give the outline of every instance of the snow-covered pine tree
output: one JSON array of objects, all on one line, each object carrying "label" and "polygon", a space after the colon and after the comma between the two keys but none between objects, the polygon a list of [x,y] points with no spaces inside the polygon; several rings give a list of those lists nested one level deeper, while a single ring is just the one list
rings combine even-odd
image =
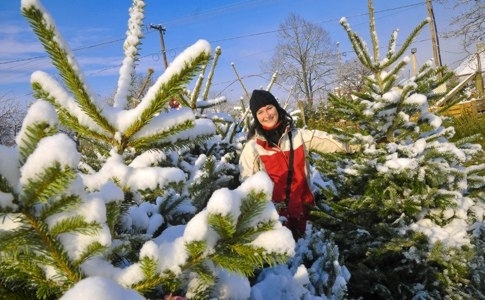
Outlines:
[{"label": "snow-covered pine tree", "polygon": [[[205,165],[209,165],[222,179],[211,184],[213,189],[228,182],[223,175],[234,171],[218,146],[223,137],[215,136],[215,124],[200,108],[225,100],[219,99],[198,101],[199,88],[191,94],[184,88],[196,74],[205,69],[211,58],[210,46],[202,39],[179,55],[138,101],[134,101],[129,88],[135,71],[145,5],[143,1],[134,0],[130,12],[124,57],[113,105],[103,103],[92,95],[71,51],[58,32],[52,19],[38,0],[23,0],[20,7],[58,71],[63,85],[41,70],[32,74],[31,81],[37,101],[32,104],[17,139],[17,145],[11,148],[0,146],[0,294],[10,299],[104,299],[113,297],[123,299],[161,298],[181,294],[192,299],[222,298],[233,299],[247,299],[250,293],[249,276],[258,268],[284,262],[293,254],[295,245],[290,232],[279,223],[276,211],[269,200],[272,186],[268,177],[262,173],[232,191],[222,187],[210,195],[203,195],[203,204],[193,205],[190,186],[201,178]],[[181,100],[190,95],[186,106],[176,110],[167,109],[167,104],[175,97]],[[69,136],[58,129],[69,131]]]},{"label": "snow-covered pine tree", "polygon": [[437,87],[446,82],[449,76],[444,68],[434,68],[432,62],[426,63],[415,77],[399,80],[399,75],[409,60],[404,54],[412,41],[429,20],[422,21],[396,50],[397,30],[392,33],[385,57],[380,58],[380,47],[375,26],[373,2],[369,0],[371,50],[343,17],[340,23],[346,31],[359,60],[373,74],[365,79],[364,91],[354,92],[352,97],[330,95],[327,115],[327,130],[348,140],[360,141],[364,150],[350,157],[326,155],[324,159],[316,160],[319,171],[333,181],[333,185],[322,188],[322,196],[317,200],[320,210],[315,212],[314,225],[332,232],[342,258],[351,275],[348,286],[350,298],[379,299],[485,299],[483,246],[485,239],[484,213],[485,209],[485,165],[474,159],[485,154],[480,146],[465,139],[454,143],[450,142],[455,129],[443,126],[443,118],[430,109],[442,95],[435,92]]}]

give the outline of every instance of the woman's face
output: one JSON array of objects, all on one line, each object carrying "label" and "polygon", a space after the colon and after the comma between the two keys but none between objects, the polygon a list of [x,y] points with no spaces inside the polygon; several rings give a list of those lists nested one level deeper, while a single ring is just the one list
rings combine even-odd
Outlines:
[{"label": "woman's face", "polygon": [[279,116],[277,108],[273,105],[270,104],[260,108],[256,113],[256,115],[257,119],[262,126],[268,128],[273,128],[277,123],[279,119]]}]

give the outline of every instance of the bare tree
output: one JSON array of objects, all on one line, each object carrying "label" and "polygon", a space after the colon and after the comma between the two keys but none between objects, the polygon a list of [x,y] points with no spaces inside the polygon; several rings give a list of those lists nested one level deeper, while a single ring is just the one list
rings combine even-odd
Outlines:
[{"label": "bare tree", "polygon": [[334,80],[337,63],[337,51],[336,44],[332,42],[328,32],[321,27],[305,20],[297,15],[292,14],[279,26],[278,41],[275,53],[270,62],[269,67],[273,72],[278,71],[278,78],[282,80],[286,85],[294,87],[293,91],[298,100],[305,101],[307,109],[311,109],[315,100],[322,100],[325,96]]},{"label": "bare tree", "polygon": [[10,146],[15,144],[15,137],[17,133],[21,127],[22,121],[27,111],[17,103],[16,104],[14,99],[9,98],[5,95],[1,95],[0,98],[0,144]]},{"label": "bare tree", "polygon": [[[451,25],[454,29],[447,33],[446,32],[446,37],[458,37],[462,38],[464,50],[465,49],[470,53],[475,51],[474,45],[483,40],[485,33],[485,0],[452,0],[454,10],[460,12],[452,20]],[[440,2],[450,2],[450,0],[443,0]]]},{"label": "bare tree", "polygon": [[344,62],[338,69],[337,76],[337,83],[336,94],[343,96],[350,96],[352,92],[361,92],[364,85],[364,78],[372,74],[372,72],[367,68],[356,58]]}]

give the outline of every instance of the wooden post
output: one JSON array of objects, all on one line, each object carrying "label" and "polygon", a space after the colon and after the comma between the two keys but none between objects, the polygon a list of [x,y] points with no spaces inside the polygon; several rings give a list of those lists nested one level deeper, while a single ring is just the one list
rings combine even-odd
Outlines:
[{"label": "wooden post", "polygon": [[477,51],[476,55],[477,59],[477,67],[475,79],[475,84],[478,98],[482,99],[483,101],[484,95],[484,88],[482,72],[481,61],[481,56],[485,56],[485,55],[481,54],[485,51],[483,44],[479,43],[477,45]]},{"label": "wooden post", "polygon": [[432,40],[433,52],[435,64],[438,67],[442,65],[441,60],[440,52],[439,43],[436,25],[431,0],[426,0],[428,15],[429,18],[431,19],[430,24],[431,38]]}]

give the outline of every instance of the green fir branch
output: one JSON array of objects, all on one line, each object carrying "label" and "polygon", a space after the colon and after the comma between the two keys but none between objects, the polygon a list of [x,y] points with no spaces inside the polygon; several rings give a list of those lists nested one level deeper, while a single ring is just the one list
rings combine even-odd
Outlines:
[{"label": "green fir branch", "polygon": [[[140,267],[143,273],[144,278],[136,283],[131,285],[130,288],[146,295],[156,291],[161,285],[164,295],[174,294],[180,291],[182,283],[178,277],[171,271],[167,270],[162,273],[158,272],[158,267],[156,259],[144,256],[140,261]],[[157,298],[157,293],[153,295]]]},{"label": "green fir branch", "polygon": [[71,283],[77,283],[81,278],[81,271],[73,266],[66,252],[63,247],[57,239],[57,238],[52,236],[47,225],[29,213],[26,213],[26,216],[32,228],[42,241],[42,246],[45,252],[50,254],[44,258],[53,261],[57,265],[53,266],[60,271]]},{"label": "green fir branch", "polygon": [[182,270],[186,273],[191,272],[195,272],[208,288],[214,283],[214,275],[211,268],[208,267],[207,263],[213,256],[207,253],[207,241],[193,241],[184,245],[189,256],[189,258],[185,264],[181,266]]},{"label": "green fir branch", "polygon": [[198,264],[193,267],[191,271],[194,271],[199,277],[202,282],[198,284],[203,284],[207,289],[215,283],[215,276],[210,267],[204,264]]},{"label": "green fir branch", "polygon": [[[254,218],[260,216],[267,204],[266,196],[263,191],[255,192],[257,191],[251,191],[247,196],[243,198],[240,209],[241,213],[237,221],[237,227],[236,227],[238,234],[242,233],[243,231],[248,229],[250,224]],[[243,241],[246,242],[245,238]]]},{"label": "green fir branch", "polygon": [[401,95],[398,103],[394,104],[390,104],[391,106],[395,106],[395,111],[393,114],[393,118],[389,127],[386,132],[387,141],[390,142],[394,142],[396,139],[396,132],[399,132],[404,122],[404,120],[403,119],[399,117],[401,112],[405,109],[404,101],[409,94],[413,88],[413,87],[409,86],[404,87],[403,92],[402,90]]},{"label": "green fir branch", "polygon": [[185,247],[189,255],[192,259],[192,261],[189,265],[195,264],[200,262],[202,259],[204,254],[207,249],[207,242],[205,241],[192,241],[194,242],[186,243]]},{"label": "green fir branch", "polygon": [[28,208],[39,203],[46,203],[50,198],[60,194],[70,185],[73,179],[77,176],[76,171],[68,167],[63,167],[56,161],[54,165],[45,169],[34,178],[30,178],[24,187],[24,191],[21,195],[21,204]]},{"label": "green fir branch", "polygon": [[233,220],[231,215],[228,215],[224,216],[220,214],[209,214],[208,219],[208,221],[211,226],[222,239],[229,239],[233,237],[235,232],[236,232],[236,227]]},{"label": "green fir branch", "polygon": [[[165,139],[169,139],[177,134],[194,127],[194,123],[193,120],[186,120],[185,122],[176,124],[168,128],[165,128],[152,135],[148,136],[144,136],[140,137],[134,136],[128,139],[126,144],[126,148],[132,147],[140,150],[154,148],[160,148],[154,145],[156,145]],[[170,142],[171,144],[174,142]]]},{"label": "green fir branch", "polygon": [[375,23],[374,10],[373,1],[368,1],[369,20],[370,34],[373,47],[374,66],[375,64],[376,68],[379,64],[380,57],[379,50],[379,41],[377,35]]},{"label": "green fir branch", "polygon": [[273,220],[269,220],[267,221],[258,223],[257,227],[247,227],[243,229],[242,229],[238,225],[237,239],[240,243],[251,242],[255,237],[261,233],[274,229],[274,227],[277,221]]},{"label": "green fir branch", "polygon": [[[19,227],[9,231],[5,231],[0,234],[0,243],[1,255],[5,255],[5,253],[9,253],[13,255],[22,252],[29,252],[31,248],[28,248],[29,243],[33,243],[37,241],[37,236],[33,232],[30,227],[27,226],[22,222]],[[17,224],[21,222],[20,220],[17,220]]]},{"label": "green fir branch", "polygon": [[106,252],[107,248],[105,245],[103,245],[99,242],[96,241],[89,244],[89,245],[85,247],[79,256],[76,260],[72,261],[73,266],[77,268],[79,268],[81,264],[85,262],[91,258],[96,256],[101,255]]},{"label": "green fir branch", "polygon": [[397,75],[391,72],[391,73],[386,74],[386,75],[383,81],[381,82],[383,83],[382,88],[382,92],[386,92],[390,90],[394,85]]},{"label": "green fir branch", "polygon": [[262,257],[263,253],[262,251],[258,251],[252,247],[240,245],[237,248],[235,245],[229,249],[233,251],[224,251],[221,249],[211,257],[212,261],[218,266],[222,268],[241,275],[250,276],[254,275],[255,267],[263,267],[264,265]]},{"label": "green fir branch", "polygon": [[78,73],[77,66],[73,65],[70,58],[69,51],[63,48],[65,46],[58,42],[60,35],[56,32],[56,28],[46,19],[42,11],[38,8],[34,6],[23,7],[22,14],[26,17],[35,33],[44,47],[54,65],[58,70],[65,84],[74,95],[83,111],[95,122],[107,131],[112,132],[116,131],[102,115],[101,110],[92,101],[85,87],[85,84]]},{"label": "green fir branch", "polygon": [[426,19],[421,22],[417,27],[415,27],[402,44],[400,48],[383,64],[379,67],[382,69],[388,68],[390,66],[400,58],[409,47],[419,33],[420,33],[424,26],[428,24],[428,20]]},{"label": "green fir branch", "polygon": [[396,40],[398,30],[393,30],[393,32],[390,37],[389,39],[386,56],[387,59],[391,59],[392,56],[394,52],[394,50],[393,50],[397,41]]},{"label": "green fir branch", "polygon": [[154,275],[157,274],[157,262],[155,259],[145,256],[140,260],[140,268],[142,271],[145,278],[152,279],[158,276]]},{"label": "green fir branch", "polygon": [[214,263],[224,269],[246,276],[254,276],[254,270],[258,267],[262,268],[266,265],[272,266],[286,262],[288,258],[286,255],[273,253],[268,253],[266,249],[257,247],[247,244],[242,244],[238,243],[224,249],[220,249],[211,257]]},{"label": "green fir branch", "polygon": [[353,31],[351,29],[349,25],[345,20],[345,22],[341,21],[340,23],[346,32],[353,47],[357,57],[362,64],[370,69],[372,69],[373,64],[365,46],[365,44],[361,38]]},{"label": "green fir branch", "polygon": [[[362,100],[375,101],[375,99],[371,94],[366,92],[366,91],[362,92],[354,91],[352,94]],[[364,80],[367,84],[369,81],[370,80],[364,79]],[[367,90],[367,88],[365,89]]]},{"label": "green fir branch", "polygon": [[210,120],[214,123],[216,131],[216,134],[220,135],[222,138],[223,139],[226,137],[231,127],[231,123],[227,122],[227,121],[215,118],[214,118]]},{"label": "green fir branch", "polygon": [[176,211],[180,204],[184,202],[187,199],[184,197],[179,197],[176,193],[172,193],[163,201],[160,204],[158,210],[162,216],[169,218],[173,218],[176,214],[177,213]]},{"label": "green fir branch", "polygon": [[37,123],[29,125],[25,128],[24,135],[22,138],[22,146],[18,147],[20,155],[20,164],[23,165],[29,156],[33,153],[41,139],[45,137],[55,135],[58,131],[58,129],[45,122]]},{"label": "green fir branch", "polygon": [[352,32],[348,32],[349,37],[352,45],[354,45],[354,49],[356,52],[357,57],[362,64],[372,70],[376,69],[375,68],[371,58],[368,52],[364,42],[356,33]]},{"label": "green fir branch", "polygon": [[[390,79],[393,79],[388,81],[394,84],[399,75],[399,74],[407,64],[404,60],[403,60],[396,64],[387,75]],[[391,86],[386,86],[384,90],[386,91],[391,89],[393,87]]]},{"label": "green fir branch", "polygon": [[[244,228],[249,220],[258,214],[246,207],[244,211],[249,213],[249,217],[243,217],[242,220],[246,220],[243,225],[237,224],[238,232],[231,216],[222,216],[217,214],[213,215],[209,215],[209,224],[221,237],[216,246],[217,251],[209,257],[214,263],[222,268],[247,276],[253,275],[256,267],[262,267],[266,264],[273,265],[285,262],[288,258],[285,254],[269,253],[266,249],[253,246],[249,242],[259,233],[271,229],[274,223],[270,221],[266,222],[256,229],[252,228]],[[256,204],[260,214],[264,207]],[[258,199],[264,199],[264,195],[260,193]]]},{"label": "green fir branch", "polygon": [[213,156],[209,156],[205,161],[202,167],[203,174],[197,177],[197,179],[189,186],[189,190],[191,197],[193,205],[196,207],[197,211],[201,211],[207,204],[213,192],[219,187],[214,184],[220,174],[215,171],[216,162]]},{"label": "green fir branch", "polygon": [[[381,88],[379,79],[380,75],[380,71],[376,71],[375,76],[375,78],[367,77],[364,78],[364,82],[365,84],[364,88],[364,92],[367,92],[370,96],[371,97],[376,97],[373,95],[380,95],[382,94],[382,90]],[[371,101],[374,102],[376,101],[375,98],[371,98]]]},{"label": "green fir branch", "polygon": [[60,220],[55,225],[51,226],[49,231],[51,236],[57,237],[61,234],[65,233],[74,232],[79,233],[85,235],[93,235],[97,233],[101,228],[100,224],[94,222],[88,223],[83,216],[77,215],[79,216],[74,216]]},{"label": "green fir branch", "polygon": [[[0,260],[8,259],[11,270],[15,270],[19,275],[16,280],[27,280],[35,288],[37,296],[42,299],[53,293],[58,296],[72,285],[81,279],[82,273],[76,263],[71,262],[66,251],[57,238],[60,234],[74,232],[93,234],[100,229],[100,225],[95,223],[88,223],[80,216],[69,217],[58,222],[50,228],[44,221],[54,214],[71,209],[81,201],[77,196],[70,196],[56,197],[62,195],[76,175],[75,171],[69,168],[61,169],[60,163],[55,163],[53,167],[46,168],[40,175],[23,186],[21,214],[17,216],[18,227],[12,230],[4,232],[0,235]],[[101,247],[96,243],[87,247],[84,251],[82,259],[101,253]],[[55,281],[47,277],[41,266],[49,266],[58,272]],[[36,203],[45,203],[35,212],[31,211]],[[39,269],[33,268],[31,264],[35,264]]]},{"label": "green fir branch", "polygon": [[[415,82],[418,84],[418,87],[421,86],[425,89],[429,91],[429,82],[431,77],[435,75],[436,71],[436,70],[432,68],[429,64],[425,63],[421,68],[416,76]],[[433,80],[435,79],[434,77]]]},{"label": "green fir branch", "polygon": [[[183,149],[189,149],[197,145],[202,145],[206,142],[211,140],[215,137],[209,134],[205,135],[199,134],[200,135],[190,137],[183,139],[180,138],[175,140],[161,140],[152,146],[159,149],[163,149],[163,151],[179,151]],[[146,150],[143,147],[142,149]]]},{"label": "green fir branch", "polygon": [[[70,113],[69,109],[64,107],[57,101],[55,97],[45,90],[41,84],[37,82],[33,82],[32,87],[34,91],[34,97],[38,99],[43,99],[47,101],[53,105],[57,112],[59,120],[61,124],[75,132],[79,135],[85,138],[91,138],[95,140],[102,141],[109,143],[113,143],[108,133],[104,135],[81,124],[76,116]],[[92,120],[97,124],[96,120]]]},{"label": "green fir branch", "polygon": [[[56,295],[55,299],[61,296],[62,292],[58,282],[52,279],[47,279],[45,276],[45,272],[39,265],[37,260],[33,260],[30,256],[22,257],[11,257],[10,260],[7,256],[0,259],[2,266],[0,269],[0,288],[2,299],[15,299],[16,296],[23,295],[25,298],[20,299],[51,299]],[[17,264],[12,264],[12,259],[20,260],[23,263]]]},{"label": "green fir branch", "polygon": [[112,236],[115,236],[115,228],[117,224],[119,224],[121,217],[123,213],[123,208],[121,203],[115,202],[108,202],[110,203],[106,203],[106,223],[109,229]]},{"label": "green fir branch", "polygon": [[51,201],[49,204],[42,207],[40,213],[39,218],[42,219],[46,219],[50,216],[59,213],[67,211],[77,206],[81,203],[81,200],[78,195],[63,195],[60,199],[56,199],[56,201]]},{"label": "green fir branch", "polygon": [[[201,70],[203,71],[200,73],[196,82],[189,101],[190,101],[190,108],[193,109],[197,108],[197,99],[200,93],[204,77],[203,73],[204,74],[206,67],[205,65]],[[204,108],[201,108],[201,113],[203,113]]]},{"label": "green fir branch", "polygon": [[128,127],[124,133],[127,139],[129,139],[138,132],[150,122],[156,114],[158,114],[163,110],[174,95],[178,95],[183,85],[190,81],[194,77],[197,72],[201,70],[203,65],[207,63],[210,57],[210,53],[202,52],[190,62],[185,63],[178,73],[173,74],[171,78],[166,83],[162,84],[156,94],[154,99],[146,99],[151,101],[145,110],[144,109],[139,118],[133,122],[131,126]]},{"label": "green fir branch", "polygon": [[[216,279],[212,278],[212,285],[208,285],[207,283],[208,281],[203,278],[202,279],[204,280],[199,280],[195,282],[191,280],[190,288],[188,291],[193,299],[196,300],[200,300],[213,299],[214,292],[216,283],[217,283],[217,277]],[[199,279],[203,276],[199,275]]]},{"label": "green fir branch", "polygon": [[[6,178],[3,174],[0,174],[0,191],[7,194],[7,193],[10,194],[15,195],[15,193],[13,187],[11,186]],[[4,211],[3,210],[3,207],[0,207],[0,212]]]},{"label": "green fir branch", "polygon": [[173,272],[167,271],[163,273],[158,272],[157,262],[155,259],[144,256],[140,261],[140,267],[143,273],[144,278],[136,283],[131,285],[130,288],[137,291],[141,293],[149,293],[153,291],[162,284],[166,293],[175,291],[180,288],[180,283],[177,278]]}]

